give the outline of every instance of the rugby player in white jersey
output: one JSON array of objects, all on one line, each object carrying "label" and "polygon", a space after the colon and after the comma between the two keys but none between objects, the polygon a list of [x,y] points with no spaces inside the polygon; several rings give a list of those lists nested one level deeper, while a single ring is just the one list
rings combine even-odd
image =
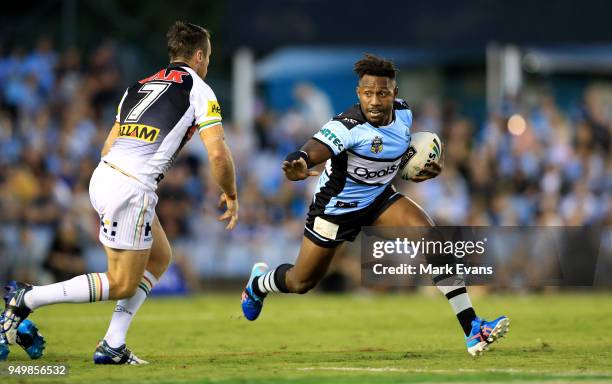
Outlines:
[{"label": "rugby player in white jersey", "polygon": [[99,238],[107,254],[108,268],[106,272],[81,275],[70,280],[44,286],[35,286],[13,281],[7,286],[6,307],[0,319],[0,337],[5,344],[15,344],[18,326],[32,311],[46,305],[71,302],[77,303],[118,300],[108,331],[94,352],[94,363],[99,364],[145,364],[125,346],[126,333],[134,316],[171,261],[171,247],[154,210],[158,199],[155,192],[157,185],[171,166],[180,150],[197,130],[207,150],[212,175],[222,191],[220,204],[226,204],[226,211],[218,220],[228,220],[226,229],[233,230],[238,218],[238,205],[234,165],[230,151],[224,140],[220,107],[212,90],[203,80],[206,76],[211,51],[210,34],[206,29],[190,23],[176,22],[169,30],[167,36],[170,65],[137,82],[127,89],[119,105],[116,120],[104,144],[101,161],[92,176],[90,183],[90,197],[93,206],[100,216]]},{"label": "rugby player in white jersey", "polygon": [[[255,320],[259,316],[268,293],[305,293],[312,289],[324,276],[338,248],[345,241],[353,241],[364,226],[391,227],[425,227],[435,234],[433,220],[414,202],[396,191],[392,182],[410,145],[410,130],[412,123],[412,112],[405,101],[397,97],[396,69],[392,62],[372,55],[367,55],[355,63],[354,69],[359,78],[356,92],[359,102],[332,119],[297,151],[288,155],[282,167],[286,177],[293,181],[302,180],[319,174],[309,168],[325,162],[326,166],[320,177],[307,215],[302,245],[295,264],[282,264],[270,270],[264,262],[255,264],[242,297],[242,309],[246,319]],[[433,279],[436,286],[444,293],[457,317],[464,334],[468,352],[473,355],[480,355],[495,341],[507,332],[510,320],[504,316],[489,322],[476,316],[463,281],[454,275],[436,275]],[[435,163],[431,163],[428,169],[412,181],[421,182],[438,175],[442,168]],[[442,257],[434,262],[444,262]]]}]

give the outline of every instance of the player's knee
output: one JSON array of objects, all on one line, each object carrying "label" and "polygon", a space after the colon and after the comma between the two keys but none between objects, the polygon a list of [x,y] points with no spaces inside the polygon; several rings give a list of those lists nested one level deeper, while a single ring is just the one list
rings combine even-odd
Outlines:
[{"label": "player's knee", "polygon": [[139,282],[132,282],[134,283],[130,283],[126,288],[124,294],[125,292],[126,297],[131,297],[135,295],[138,289],[138,286]]},{"label": "player's knee", "polygon": [[124,285],[121,294],[122,292],[122,298],[128,298],[134,296],[137,291],[138,287],[138,283],[136,282],[131,282]]},{"label": "player's knee", "polygon": [[133,296],[136,292],[138,288],[138,281],[130,279],[121,279],[123,280],[118,280],[111,284],[111,289],[114,293],[114,299],[125,299]]}]

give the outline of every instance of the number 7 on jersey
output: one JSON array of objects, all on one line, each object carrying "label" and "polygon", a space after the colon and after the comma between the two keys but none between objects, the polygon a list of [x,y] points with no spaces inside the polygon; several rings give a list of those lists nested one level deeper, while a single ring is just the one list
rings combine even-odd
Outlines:
[{"label": "number 7 on jersey", "polygon": [[136,123],[142,115],[163,93],[167,91],[171,84],[162,82],[151,82],[143,85],[138,91],[138,93],[144,93],[146,94],[129,112],[124,122]]}]

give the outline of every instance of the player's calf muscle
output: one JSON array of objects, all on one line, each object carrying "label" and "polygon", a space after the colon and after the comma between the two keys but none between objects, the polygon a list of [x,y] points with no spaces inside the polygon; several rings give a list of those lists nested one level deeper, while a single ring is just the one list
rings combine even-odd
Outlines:
[{"label": "player's calf muscle", "polygon": [[313,276],[305,278],[300,278],[295,276],[291,273],[295,268],[295,267],[287,272],[286,279],[286,283],[287,287],[291,293],[304,294],[308,292],[315,287],[317,283],[322,279],[318,276]]},{"label": "player's calf muscle", "polygon": [[162,252],[154,253],[152,252],[146,267],[146,270],[153,274],[158,280],[164,274],[171,262],[172,258],[172,252],[169,246],[167,249]]},{"label": "player's calf muscle", "polygon": [[288,290],[292,293],[304,294],[313,289],[325,275],[337,248],[324,248],[316,245],[306,238],[304,238],[301,250],[295,265],[286,271],[285,280]]},{"label": "player's calf muscle", "polygon": [[146,270],[153,274],[159,280],[168,267],[172,259],[172,250],[165,233],[157,217],[155,217],[153,224],[153,233],[154,239],[149,257],[146,268]]},{"label": "player's calf muscle", "polygon": [[125,250],[117,250],[106,247],[108,259],[108,270],[107,274],[109,281],[109,299],[121,299],[133,296],[144,273],[145,267],[148,261],[150,250],[139,250],[135,251]]},{"label": "player's calf muscle", "polygon": [[285,280],[287,288],[291,293],[304,294],[308,292],[312,289],[322,280],[326,273],[328,264],[322,265],[318,265],[316,269],[308,268],[300,268],[299,263],[287,271]]}]

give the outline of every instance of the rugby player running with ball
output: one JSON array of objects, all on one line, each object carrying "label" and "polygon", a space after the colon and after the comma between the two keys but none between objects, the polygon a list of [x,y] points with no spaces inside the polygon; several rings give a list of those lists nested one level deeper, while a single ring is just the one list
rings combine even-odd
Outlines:
[{"label": "rugby player running with ball", "polygon": [[[312,289],[324,276],[339,246],[345,241],[353,241],[363,226],[396,227],[434,227],[433,221],[415,202],[397,192],[391,183],[399,170],[401,161],[410,144],[411,111],[405,101],[397,98],[396,69],[392,62],[372,55],[366,55],[353,66],[359,79],[356,91],[359,102],[328,122],[299,150],[288,155],[281,166],[288,180],[297,181],[319,174],[309,169],[326,161],[325,170],[320,176],[306,220],[303,241],[295,264],[283,264],[271,269],[264,263],[257,263],[253,267],[250,278],[242,295],[242,311],[248,320],[256,320],[262,309],[264,300],[269,293],[305,293]],[[508,331],[509,319],[503,316],[489,322],[476,316],[464,284],[456,284],[457,276],[440,275],[434,277],[434,283],[446,296],[459,321],[464,333],[468,351],[472,355],[480,355],[493,343]],[[431,163],[428,169],[412,180],[418,183],[437,176],[441,171],[439,164]]]}]

